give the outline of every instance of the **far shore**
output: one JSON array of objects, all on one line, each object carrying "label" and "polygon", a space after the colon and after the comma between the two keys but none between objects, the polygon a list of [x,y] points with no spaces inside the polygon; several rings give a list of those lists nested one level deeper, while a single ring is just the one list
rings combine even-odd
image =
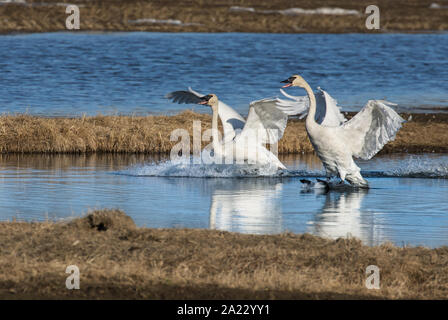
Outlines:
[{"label": "far shore", "polygon": [[[363,245],[360,240],[352,238],[327,239],[307,234],[250,235],[213,230],[195,229],[156,229],[136,227],[132,219],[120,210],[102,210],[89,213],[85,217],[63,222],[0,222],[0,299],[448,299],[448,246],[432,249],[421,247],[399,247],[389,243],[371,247]],[[367,266],[378,266],[379,273],[379,290],[366,288]],[[79,271],[79,290],[66,288],[67,266],[76,266]]]},{"label": "far shore", "polygon": [[[168,116],[89,116],[69,118],[54,118],[35,116],[23,114],[0,116],[0,153],[19,153],[23,154],[36,153],[52,154],[59,153],[129,153],[152,154],[169,154],[174,146],[181,140],[170,141],[170,136],[174,129],[186,129],[192,138],[193,121],[201,121],[202,132],[211,127],[211,115],[185,111],[176,115]],[[379,154],[402,153],[448,153],[448,114],[400,114],[407,121],[399,131],[395,140],[385,145]],[[306,133],[304,121],[296,118],[290,118],[285,133],[278,145],[278,154],[309,154],[314,152]],[[203,148],[211,141],[202,141]],[[354,113],[346,113],[347,118],[352,117]]]},{"label": "far shore", "polygon": [[448,3],[444,0],[378,0],[374,3],[380,8],[380,29],[370,29],[366,28],[366,8],[373,3],[368,0],[319,0],[311,1],[301,0],[292,2],[288,0],[269,1],[265,0],[222,0],[218,1],[190,0],[158,0],[154,1],[136,0],[97,0],[93,1],[75,0],[65,3],[60,0],[27,0],[0,4],[0,34],[67,31],[66,20],[69,15],[65,11],[69,4],[78,5],[80,13],[80,32],[91,31],[107,32],[112,31],[190,32],[244,32],[267,33],[379,33],[402,32],[420,33],[448,31]]}]

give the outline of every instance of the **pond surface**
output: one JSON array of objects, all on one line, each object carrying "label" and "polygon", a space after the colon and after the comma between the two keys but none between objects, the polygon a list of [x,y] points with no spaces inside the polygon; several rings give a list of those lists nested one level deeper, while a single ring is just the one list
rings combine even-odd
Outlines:
[{"label": "pond surface", "polygon": [[398,245],[408,244],[435,247],[448,244],[448,155],[427,155],[398,155],[377,157],[360,165],[372,188],[368,191],[334,192],[325,193],[321,189],[304,193],[299,180],[304,177],[312,180],[324,173],[319,160],[313,156],[301,156],[279,157],[289,167],[287,172],[256,178],[245,172],[206,166],[173,164],[166,159],[132,155],[55,155],[51,156],[33,155],[0,155],[0,220],[16,219],[29,221],[56,220],[79,216],[94,208],[120,208],[132,217],[139,226],[163,228],[207,228],[257,234],[271,234],[289,231],[296,233],[307,232],[326,237],[335,238],[349,235],[361,238],[368,246],[390,241]]},{"label": "pond surface", "polygon": [[[280,81],[294,73],[300,73],[315,87],[320,86],[328,91],[346,111],[358,110],[370,99],[386,99],[399,104],[397,111],[426,112],[448,112],[448,34],[243,34],[142,33],[50,33],[0,36],[0,113],[26,112],[46,116],[78,116],[84,114],[171,114],[194,106],[173,104],[163,98],[166,93],[191,87],[203,93],[213,93],[245,115],[250,101],[279,94]],[[94,208],[118,208],[124,210],[141,226],[164,228],[208,228],[256,234],[269,234],[287,231],[298,233],[307,232],[333,238],[352,235],[372,246],[389,240],[398,245],[408,244],[434,247],[448,244],[448,155],[385,155],[360,164],[372,188],[367,191],[335,192],[326,193],[319,189],[304,193],[300,181],[304,176],[310,179],[324,175],[320,161],[314,156],[280,157],[289,169],[278,174],[264,168],[173,164],[166,159],[132,155],[0,155],[0,220],[17,219],[29,221],[56,220],[79,216]],[[295,95],[306,94],[298,89],[288,92]]]},{"label": "pond surface", "polygon": [[[33,114],[52,116],[90,114],[137,114],[172,113],[191,108],[204,112],[199,106],[171,104],[163,97],[168,92],[185,89],[190,86],[202,93],[216,93],[220,99],[246,115],[250,101],[279,95],[280,81],[294,73],[301,73],[313,88],[320,86],[328,91],[346,111],[359,110],[370,99],[386,99],[398,104],[398,111],[427,112],[448,112],[448,34],[250,34],[240,33],[208,34],[180,33],[142,33],[52,33],[0,36],[0,113],[27,112]],[[305,95],[305,90],[289,90],[292,95]]]}]

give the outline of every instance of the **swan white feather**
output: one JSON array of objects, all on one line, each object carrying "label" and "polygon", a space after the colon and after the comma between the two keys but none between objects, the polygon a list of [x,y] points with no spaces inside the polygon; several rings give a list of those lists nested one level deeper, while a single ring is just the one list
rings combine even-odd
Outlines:
[{"label": "swan white feather", "polygon": [[349,121],[343,124],[341,128],[350,142],[350,146],[352,150],[353,156],[366,160],[370,159],[382,149],[386,143],[395,139],[396,134],[405,120],[389,107],[396,104],[381,100],[369,100],[362,110],[359,112]]},{"label": "swan white feather", "polygon": [[273,144],[279,141],[282,137],[286,128],[288,117],[288,115],[279,108],[277,104],[277,99],[269,98],[251,102],[250,105],[248,117],[245,125],[239,137],[244,137],[248,134],[258,134],[257,138],[261,140],[261,143],[268,143]]},{"label": "swan white feather", "polygon": [[[337,101],[324,90],[319,87],[315,94],[316,100],[316,110],[315,121],[321,125],[326,126],[337,126],[345,122],[346,120],[340,109],[337,105]],[[291,100],[278,99],[278,104],[282,109],[285,112],[291,115],[298,115],[301,119],[307,115],[309,107],[309,100],[308,96],[294,96],[287,93],[282,89],[280,89],[280,93]]]},{"label": "swan white feather", "polygon": [[[229,141],[233,139],[236,135],[235,130],[242,130],[246,122],[244,118],[237,112],[232,108],[225,103],[219,100],[218,114],[222,124],[224,137],[223,138],[224,141]],[[188,87],[188,91],[177,91],[169,93],[164,97],[174,100],[172,102],[183,103],[198,103],[199,99],[204,95],[194,90],[190,87]]]},{"label": "swan white feather", "polygon": [[[219,143],[213,138],[214,142],[214,150],[225,157],[235,157],[235,154],[244,154],[247,160],[255,160],[256,163],[265,164],[272,163],[282,169],[287,169],[272,152],[265,148],[264,144],[268,143],[273,144],[279,141],[284,133],[288,117],[288,113],[284,112],[278,105],[278,100],[275,98],[269,98],[251,102],[247,119],[246,121],[233,109],[216,98],[217,102],[217,115],[221,120],[224,131],[224,137],[223,141]],[[165,97],[179,103],[198,103],[201,99],[202,95],[190,88],[189,91],[177,91],[169,93]],[[212,121],[213,131],[217,129]],[[255,142],[255,145],[248,144]]]},{"label": "swan white feather", "polygon": [[[391,107],[392,103],[381,100],[369,100],[362,110],[350,120],[333,126],[333,122],[342,120],[335,102],[326,92],[322,90],[328,110],[338,111],[334,113],[326,112],[321,124],[316,120],[318,111],[317,100],[309,84],[300,76],[295,75],[282,82],[287,82],[289,86],[295,86],[304,88],[309,98],[309,109],[306,121],[306,129],[310,140],[317,154],[324,166],[328,176],[338,175],[342,181],[347,180],[353,185],[359,187],[368,187],[368,183],[362,176],[359,168],[352,158],[370,159],[383,148],[386,143],[395,139],[396,134],[405,120],[398,115]],[[331,121],[332,125],[324,124],[328,116]]]}]

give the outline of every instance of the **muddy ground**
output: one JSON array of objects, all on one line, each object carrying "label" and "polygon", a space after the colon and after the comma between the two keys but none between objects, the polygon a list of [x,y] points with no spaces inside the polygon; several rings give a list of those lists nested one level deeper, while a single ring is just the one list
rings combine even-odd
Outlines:
[{"label": "muddy ground", "polygon": [[[118,210],[101,210],[68,222],[52,223],[0,222],[0,299],[205,299],[446,299],[448,295],[448,247],[432,249],[421,247],[398,247],[388,243],[374,247],[365,246],[358,239],[344,239],[330,240],[306,234],[248,235],[212,230],[186,229],[159,229],[137,228],[130,217]],[[77,265],[80,273],[80,290],[67,290],[65,269],[70,265]],[[366,267],[375,264],[380,270],[380,289],[366,289]]]},{"label": "muddy ground", "polygon": [[[80,31],[146,31],[169,32],[251,32],[274,33],[330,33],[367,32],[371,33],[392,32],[415,32],[444,31],[448,30],[448,0],[378,0],[374,3],[380,8],[380,30],[368,30],[365,23],[367,16],[365,12],[367,6],[373,3],[369,0],[301,0],[297,1],[287,0],[270,1],[266,0],[159,0],[153,1],[131,0],[75,0],[69,2],[80,7]],[[65,14],[66,6],[61,0],[28,0],[23,3],[0,3],[0,33],[67,31],[65,22],[69,14]],[[307,14],[289,15],[277,12],[292,8],[310,10],[323,7],[338,8],[349,10],[356,10],[359,14],[343,15]],[[246,11],[229,10],[233,7],[246,8]],[[441,8],[429,8],[434,3]],[[172,20],[163,22],[159,20]]]}]

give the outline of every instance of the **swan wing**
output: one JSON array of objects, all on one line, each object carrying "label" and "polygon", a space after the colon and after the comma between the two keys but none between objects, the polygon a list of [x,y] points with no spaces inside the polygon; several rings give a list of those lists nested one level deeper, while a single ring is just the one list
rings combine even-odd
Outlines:
[{"label": "swan wing", "polygon": [[[244,118],[237,112],[232,108],[223,102],[219,100],[218,110],[218,114],[221,120],[223,128],[224,134],[224,142],[229,141],[233,139],[236,135],[235,130],[242,130],[245,124]],[[173,102],[180,103],[196,104],[200,101],[200,97],[205,96],[189,87],[187,91],[177,91],[169,93],[164,97],[173,100]]]},{"label": "swan wing", "polygon": [[223,127],[224,135],[224,141],[226,142],[232,140],[236,135],[236,131],[240,131],[244,128],[246,121],[241,115],[232,108],[223,102],[219,100],[218,110],[218,114],[220,118]]},{"label": "swan wing", "polygon": [[[315,95],[316,99],[316,110],[315,121],[323,126],[338,126],[345,122],[346,120],[337,105],[337,101],[333,98],[325,91],[319,87]],[[284,112],[290,115],[298,115],[301,119],[307,115],[309,107],[309,98],[306,96],[294,96],[287,94],[284,90],[280,89],[280,91],[288,100],[278,98],[278,104]]]},{"label": "swan wing", "polygon": [[281,88],[280,91],[288,100],[281,98],[277,98],[277,105],[282,111],[288,115],[299,115],[300,120],[307,115],[309,107],[309,98],[306,96],[294,96],[287,93]]},{"label": "swan wing", "polygon": [[315,118],[316,122],[323,126],[338,126],[344,123],[346,120],[344,116],[341,112],[340,107],[337,106],[337,101],[332,97],[325,91],[318,86],[318,90],[315,95],[316,99],[316,114]]},{"label": "swan wing", "polygon": [[395,139],[396,134],[405,121],[402,117],[398,115],[396,111],[391,108],[390,105],[396,105],[389,102],[380,100],[369,100],[362,110],[351,119],[342,125],[341,128],[345,133],[347,143],[352,149],[353,156],[366,160],[370,159],[383,148],[386,143]]},{"label": "swan wing", "polygon": [[267,98],[257,101],[253,101],[250,105],[247,121],[241,133],[238,138],[256,134],[259,140],[257,141],[263,144],[268,143],[273,144],[280,140],[284,133],[287,124],[288,114],[282,111],[282,109],[277,105],[278,101],[276,98]]},{"label": "swan wing", "polygon": [[187,91],[175,91],[169,93],[165,95],[165,98],[169,99],[176,103],[183,104],[196,104],[200,102],[203,95],[201,95],[195,92]]}]

